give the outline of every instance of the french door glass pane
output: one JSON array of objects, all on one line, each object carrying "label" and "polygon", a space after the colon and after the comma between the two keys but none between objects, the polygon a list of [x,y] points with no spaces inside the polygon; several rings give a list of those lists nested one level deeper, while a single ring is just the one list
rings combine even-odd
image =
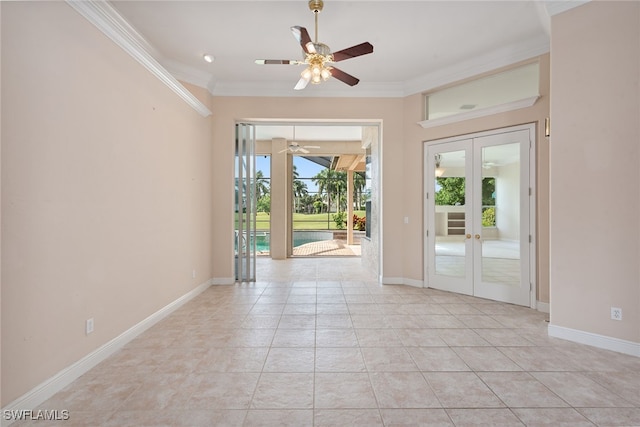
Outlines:
[{"label": "french door glass pane", "polygon": [[465,204],[467,202],[465,168],[465,150],[435,154],[435,187],[434,191],[435,199],[434,213],[435,225],[435,246],[434,250],[435,258],[435,273],[439,275],[464,278],[466,274],[466,252],[465,235],[466,231]]},{"label": "french door glass pane", "polygon": [[520,179],[520,143],[513,143],[483,147],[481,168],[482,182],[482,206],[476,206],[482,219],[481,248],[482,264],[482,282],[504,285],[519,286],[521,281],[520,242],[520,199],[521,184]]}]

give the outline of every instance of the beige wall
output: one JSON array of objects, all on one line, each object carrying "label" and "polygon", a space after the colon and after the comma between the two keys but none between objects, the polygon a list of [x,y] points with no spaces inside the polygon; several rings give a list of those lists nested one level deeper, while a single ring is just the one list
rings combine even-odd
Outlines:
[{"label": "beige wall", "polygon": [[[212,176],[211,119],[202,117],[64,2],[2,2],[2,319],[2,407],[212,277],[211,259]],[[85,319],[95,318],[95,332],[85,336]]]},{"label": "beige wall", "polygon": [[[551,239],[551,324],[558,326],[640,343],[640,173],[640,89],[640,2],[591,2],[556,16],[552,20],[552,87],[550,155],[551,183],[550,193]],[[623,321],[610,320],[610,306],[623,308]]]},{"label": "beige wall", "polygon": [[423,210],[423,159],[424,151],[423,142],[444,138],[527,123],[536,123],[537,145],[537,165],[536,169],[537,181],[537,240],[538,246],[537,263],[537,301],[549,302],[548,255],[548,148],[548,142],[544,136],[544,119],[549,116],[550,87],[549,82],[549,55],[544,55],[536,59],[540,62],[540,82],[539,87],[540,97],[533,106],[513,111],[427,129],[424,129],[416,123],[423,120],[423,96],[418,94],[404,98],[404,151],[402,167],[406,189],[403,194],[403,216],[409,216],[409,225],[404,225],[402,237],[403,243],[406,248],[403,263],[404,276],[409,279],[422,280],[424,251],[422,234]]},{"label": "beige wall", "polygon": [[402,164],[403,151],[402,100],[395,98],[381,98],[377,99],[363,98],[277,98],[255,97],[215,97],[213,106],[214,116],[214,156],[216,160],[214,198],[216,202],[214,229],[214,277],[221,282],[233,279],[233,208],[234,124],[236,120],[246,119],[296,119],[334,121],[346,120],[383,121],[382,141],[383,159],[383,242],[384,262],[382,274],[386,277],[403,277],[402,257],[406,249],[403,241],[394,237],[402,234],[402,190],[404,186]]}]

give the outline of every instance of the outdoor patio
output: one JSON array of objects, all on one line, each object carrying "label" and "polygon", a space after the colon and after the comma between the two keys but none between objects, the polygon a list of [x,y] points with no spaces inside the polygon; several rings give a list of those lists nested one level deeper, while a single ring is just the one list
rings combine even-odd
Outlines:
[{"label": "outdoor patio", "polygon": [[[293,256],[360,256],[361,254],[359,245],[347,245],[346,241],[342,240],[326,240],[324,241],[318,241],[304,244],[293,248]],[[269,252],[260,252],[259,255],[269,255]]]}]

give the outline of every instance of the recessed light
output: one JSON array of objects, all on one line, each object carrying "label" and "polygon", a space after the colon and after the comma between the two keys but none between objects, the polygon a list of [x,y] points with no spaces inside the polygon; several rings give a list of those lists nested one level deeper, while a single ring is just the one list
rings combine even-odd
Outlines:
[{"label": "recessed light", "polygon": [[214,60],[215,59],[213,55],[208,54],[204,54],[203,57],[204,61],[208,63],[212,63]]}]

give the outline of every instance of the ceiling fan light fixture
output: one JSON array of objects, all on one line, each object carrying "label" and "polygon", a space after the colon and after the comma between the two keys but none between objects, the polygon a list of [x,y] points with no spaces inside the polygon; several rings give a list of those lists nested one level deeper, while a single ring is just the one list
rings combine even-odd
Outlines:
[{"label": "ceiling fan light fixture", "polygon": [[203,60],[208,63],[212,63],[215,59],[213,55],[209,54],[204,54],[203,56]]}]

